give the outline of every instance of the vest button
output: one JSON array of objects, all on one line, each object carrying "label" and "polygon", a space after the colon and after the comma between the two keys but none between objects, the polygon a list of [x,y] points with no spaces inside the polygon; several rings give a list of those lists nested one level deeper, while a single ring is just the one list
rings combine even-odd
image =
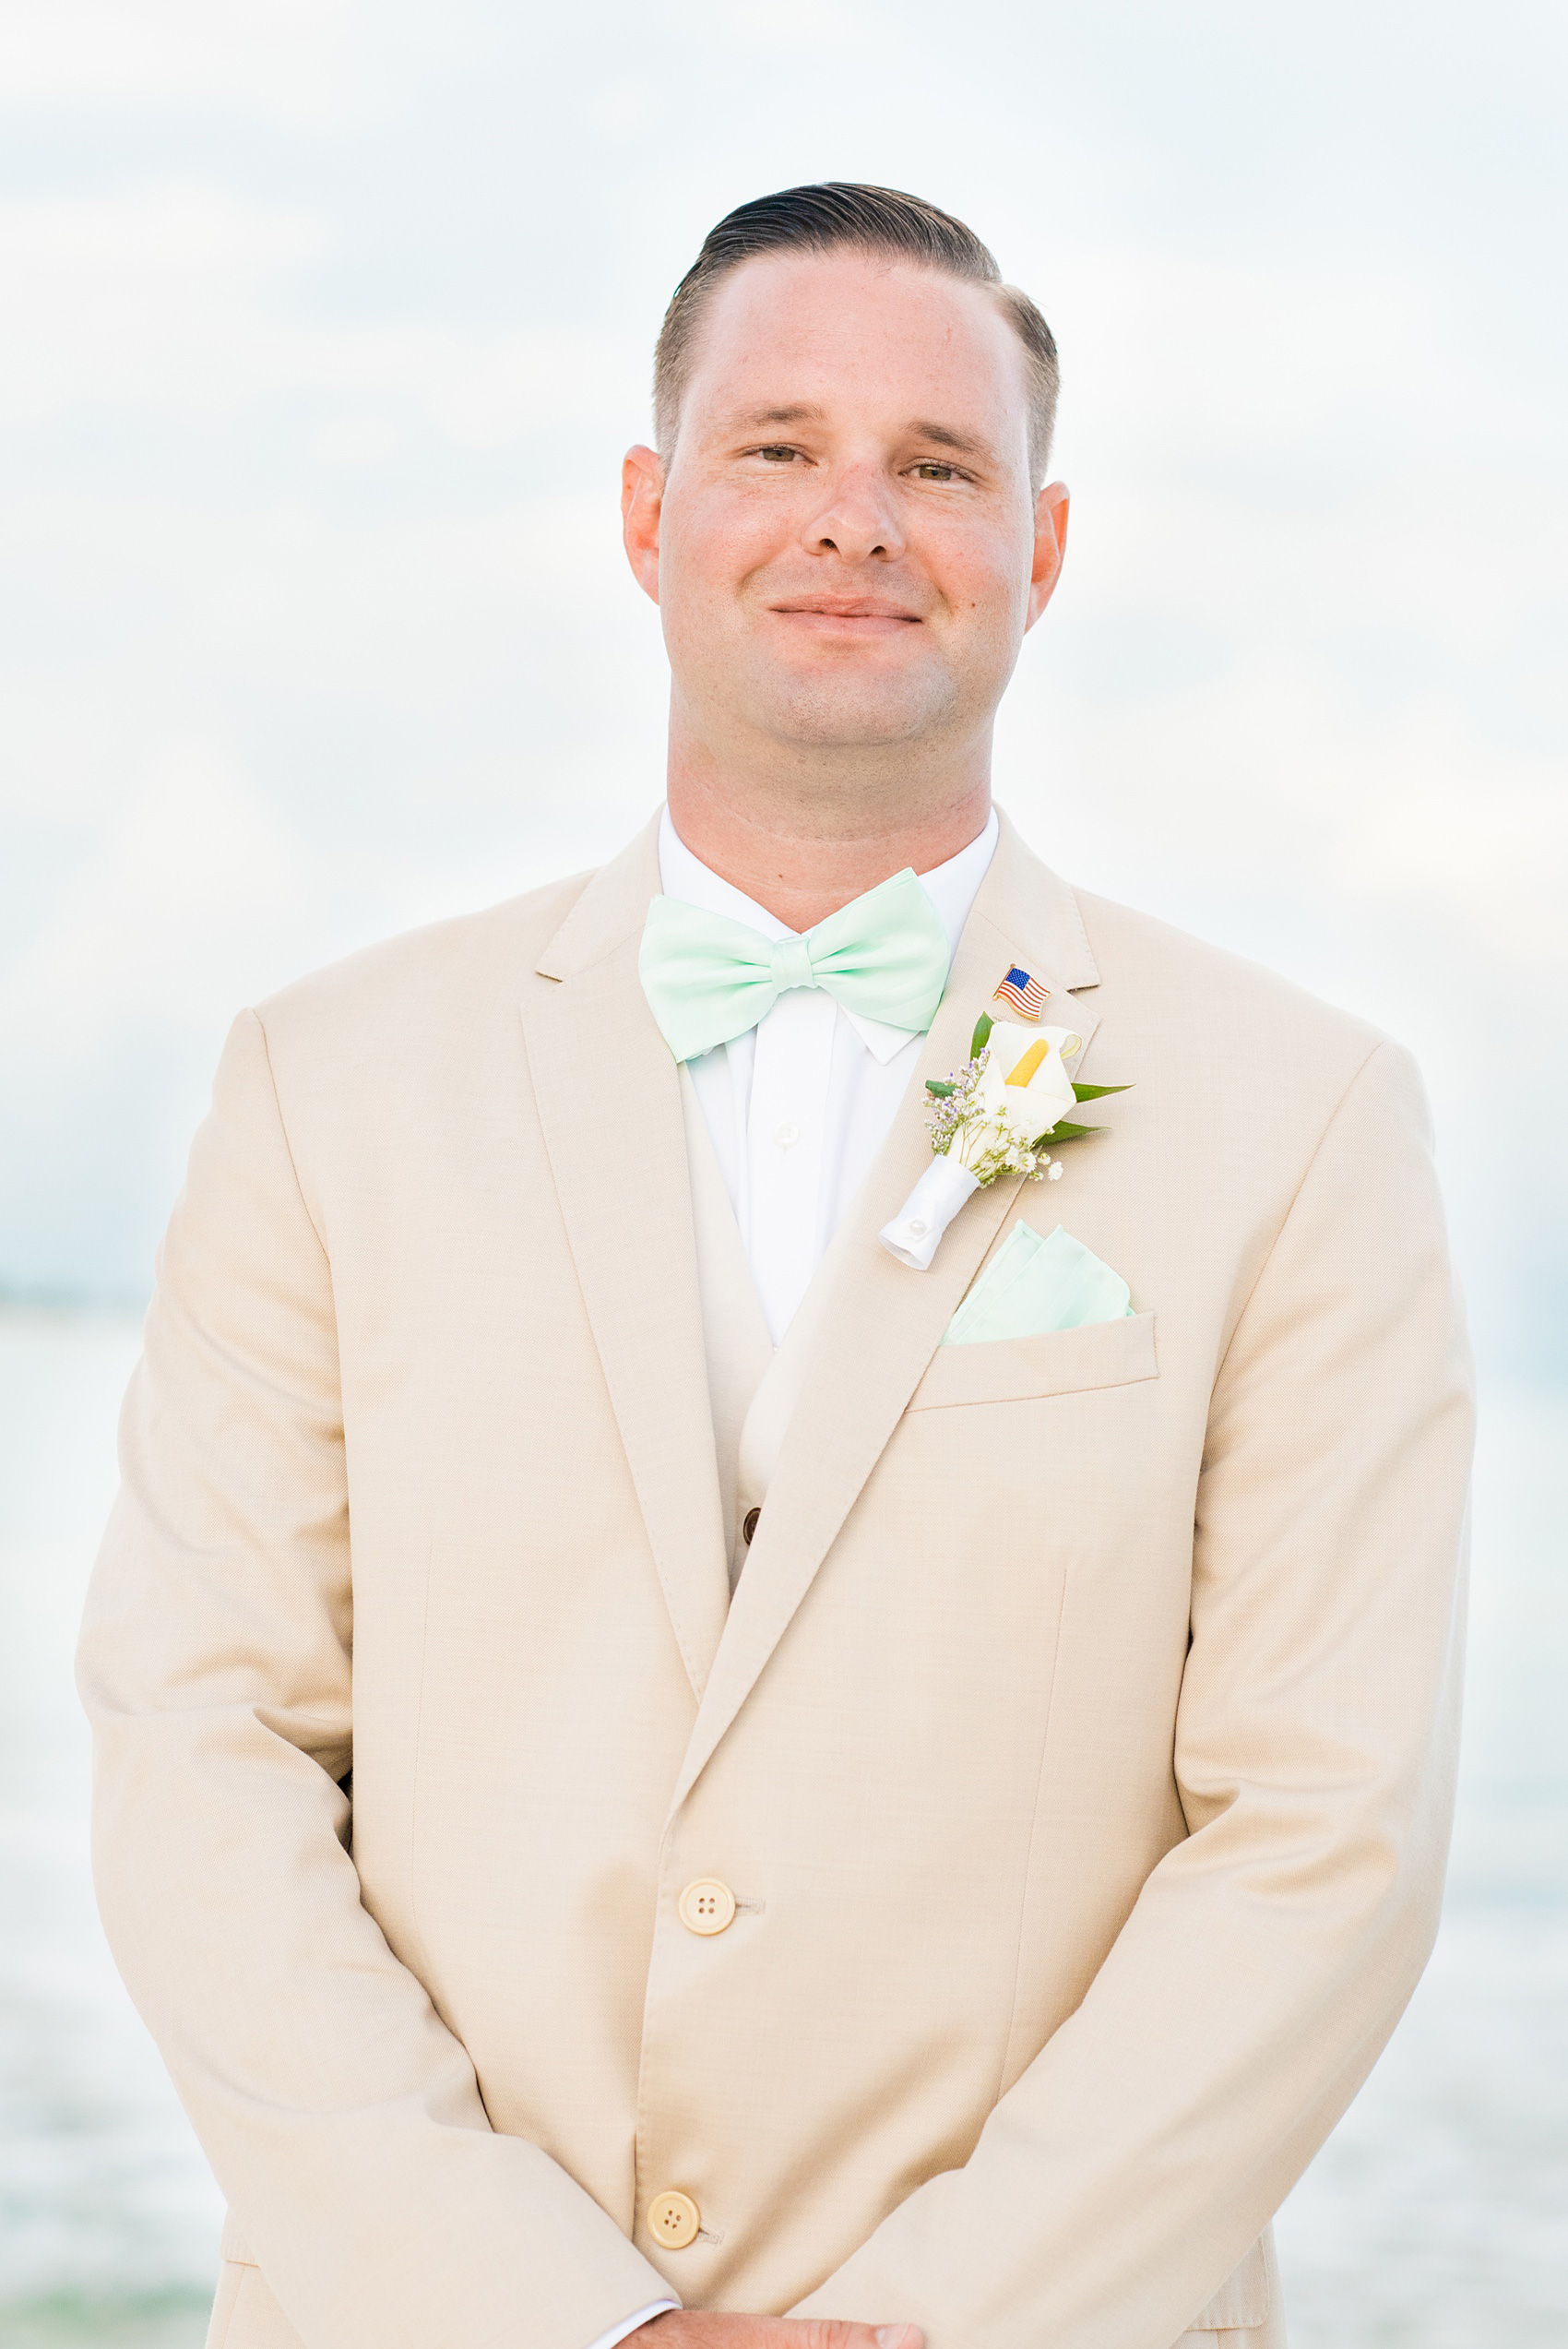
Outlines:
[{"label": "vest button", "polygon": [[683,1925],[694,1934],[708,1937],[723,1933],[733,1920],[737,1905],[732,1892],[720,1879],[703,1877],[689,1883],[678,1897],[677,1912]]},{"label": "vest button", "polygon": [[760,1506],[754,1506],[747,1511],[742,1523],[742,1534],[745,1544],[749,1546],[752,1543],[762,1513]]},{"label": "vest button", "polygon": [[693,2242],[700,2229],[701,2218],[698,2207],[691,2197],[679,2190],[671,2189],[657,2195],[649,2205],[647,2222],[650,2234],[664,2248],[682,2249]]}]

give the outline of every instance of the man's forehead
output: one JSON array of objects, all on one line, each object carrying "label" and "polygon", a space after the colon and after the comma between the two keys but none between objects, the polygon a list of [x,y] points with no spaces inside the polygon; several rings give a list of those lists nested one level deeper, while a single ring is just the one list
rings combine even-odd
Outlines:
[{"label": "man's forehead", "polygon": [[706,427],[759,429],[827,422],[849,396],[957,450],[999,425],[998,410],[1028,407],[1027,366],[1016,333],[984,287],[874,254],[769,255],[743,263],[715,286],[697,335],[687,390],[706,411]]},{"label": "man's forehead", "polygon": [[853,249],[819,254],[789,252],[755,256],[725,273],[707,293],[704,324],[716,340],[763,333],[771,339],[837,329],[848,337],[897,326],[898,331],[922,337],[998,347],[1012,339],[1012,331],[985,286],[954,277],[940,268]]}]

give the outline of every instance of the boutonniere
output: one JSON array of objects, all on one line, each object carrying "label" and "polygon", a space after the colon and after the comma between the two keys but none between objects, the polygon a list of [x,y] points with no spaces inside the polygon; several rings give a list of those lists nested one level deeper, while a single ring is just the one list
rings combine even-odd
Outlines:
[{"label": "boutonniere", "polygon": [[972,1036],[969,1059],[946,1079],[928,1079],[933,1163],[921,1176],[899,1215],[878,1234],[882,1243],[897,1259],[915,1270],[928,1270],[946,1227],[971,1195],[1006,1174],[1055,1181],[1063,1171],[1055,1151],[1102,1128],[1075,1122],[1064,1114],[1083,1103],[1130,1089],[1124,1085],[1077,1084],[1064,1066],[1081,1048],[1081,1040],[1066,1028],[1027,1028],[981,1014]]}]

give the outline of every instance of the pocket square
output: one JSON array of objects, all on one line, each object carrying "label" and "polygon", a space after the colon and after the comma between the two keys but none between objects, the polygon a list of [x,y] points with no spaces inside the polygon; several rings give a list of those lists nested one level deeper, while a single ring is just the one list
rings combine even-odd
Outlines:
[{"label": "pocket square", "polygon": [[1046,1237],[1020,1219],[949,1323],[940,1343],[946,1346],[1043,1334],[1131,1317],[1130,1289],[1123,1279],[1060,1225]]}]

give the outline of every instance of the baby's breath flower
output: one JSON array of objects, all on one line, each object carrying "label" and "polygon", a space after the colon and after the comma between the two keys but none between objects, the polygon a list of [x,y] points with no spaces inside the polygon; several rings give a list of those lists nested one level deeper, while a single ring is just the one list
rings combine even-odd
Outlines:
[{"label": "baby's breath flower", "polygon": [[971,1172],[982,1186],[1005,1173],[1039,1180],[1051,1167],[1049,1153],[1029,1147],[1012,1127],[1000,1123],[987,1114],[978,1099],[980,1080],[991,1054],[989,1043],[944,1081],[952,1089],[932,1099],[930,1128],[935,1154],[949,1155]]}]

